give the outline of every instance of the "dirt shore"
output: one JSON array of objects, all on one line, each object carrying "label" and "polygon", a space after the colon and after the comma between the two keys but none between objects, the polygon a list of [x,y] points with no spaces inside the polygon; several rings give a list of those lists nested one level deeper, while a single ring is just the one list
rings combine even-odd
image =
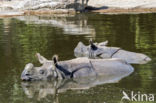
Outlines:
[{"label": "dirt shore", "polygon": [[[45,15],[60,14],[73,14],[77,13],[73,10],[63,10],[59,9],[61,10],[28,10],[20,12],[1,13],[0,11],[0,15],[1,19],[3,17],[11,17],[16,16],[31,15]],[[106,9],[96,10],[90,11],[94,13],[107,14],[132,14],[147,13],[156,13],[156,8],[133,8],[129,9],[117,8],[110,8]]]},{"label": "dirt shore", "polygon": [[[57,2],[53,2],[49,0],[43,0],[47,2],[43,2],[42,0],[33,0],[35,1],[29,0],[14,0],[16,1],[4,2],[0,2],[0,17],[8,17],[26,15],[43,15],[62,14],[75,14],[76,12],[73,8],[71,9],[67,9],[65,8],[67,4],[64,2],[59,1]],[[156,0],[99,0],[97,1],[93,0],[89,0],[88,5],[96,8],[101,8],[98,10],[92,10],[91,12],[95,13],[106,14],[118,14],[127,13],[125,14],[131,13],[135,14],[136,13],[156,13]],[[69,2],[68,4],[73,4]],[[71,1],[73,0],[68,0]],[[16,5],[19,4],[18,6]],[[64,9],[59,9],[62,8]]]},{"label": "dirt shore", "polygon": [[156,0],[100,0],[96,1],[94,0],[90,0],[88,3],[88,5],[95,7],[100,8],[104,7],[108,9],[95,10],[95,11],[92,12],[105,13],[117,14],[120,13],[156,13]]},{"label": "dirt shore", "polygon": [[156,8],[131,8],[127,9],[121,8],[109,8],[107,9],[95,10],[91,11],[94,12],[104,14],[127,14],[127,13],[131,14],[135,14],[136,12],[136,14],[141,13],[156,13]]},{"label": "dirt shore", "polygon": [[19,12],[17,11],[18,12],[7,11],[9,12],[6,11],[2,13],[1,11],[0,14],[0,18],[11,17],[17,16],[32,15],[46,15],[61,14],[75,14],[76,12],[75,11],[71,9],[72,10],[64,10],[58,9],[56,10],[27,10]]}]

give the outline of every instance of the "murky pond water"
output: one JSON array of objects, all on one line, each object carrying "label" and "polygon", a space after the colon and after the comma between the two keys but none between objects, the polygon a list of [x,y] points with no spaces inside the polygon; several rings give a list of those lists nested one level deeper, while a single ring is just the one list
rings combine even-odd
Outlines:
[{"label": "murky pond water", "polygon": [[[65,15],[49,16],[51,17],[44,16],[40,17],[36,16],[26,17],[19,17],[0,19],[0,103],[55,103],[120,103],[122,96],[123,96],[122,91],[126,91],[125,92],[130,95],[133,90],[136,94],[156,94],[156,27],[156,14],[140,14],[130,15],[126,14],[118,15],[111,15],[89,14],[78,14],[71,16]],[[53,54],[59,54],[59,60],[65,60],[75,58],[73,51],[78,42],[81,41],[87,44],[90,38],[98,42],[101,42],[107,40],[109,41],[109,46],[121,47],[126,50],[143,53],[146,54],[152,58],[152,62],[142,65],[134,65],[135,71],[129,76],[115,83],[105,84],[96,86],[89,89],[84,88],[80,90],[66,90],[66,88],[70,88],[70,81],[64,81],[60,88],[56,86],[61,81],[48,82],[44,82],[26,83],[21,81],[20,78],[21,73],[26,63],[32,62],[39,66],[38,60],[34,56],[37,51],[50,60]],[[86,83],[85,85],[91,85]]]}]

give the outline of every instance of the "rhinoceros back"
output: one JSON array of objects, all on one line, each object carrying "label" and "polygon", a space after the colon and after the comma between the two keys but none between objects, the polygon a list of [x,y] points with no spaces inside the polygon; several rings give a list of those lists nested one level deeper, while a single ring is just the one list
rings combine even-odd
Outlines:
[{"label": "rhinoceros back", "polygon": [[122,77],[126,76],[130,74],[134,71],[134,68],[129,64],[125,61],[121,59],[113,58],[111,59],[92,59],[91,61],[95,69],[95,70],[99,76],[110,76],[112,75],[118,77]]},{"label": "rhinoceros back", "polygon": [[145,54],[139,53],[131,52],[124,50],[120,50],[111,57],[113,58],[119,58],[124,60],[131,64],[144,64],[152,60],[147,56]]}]

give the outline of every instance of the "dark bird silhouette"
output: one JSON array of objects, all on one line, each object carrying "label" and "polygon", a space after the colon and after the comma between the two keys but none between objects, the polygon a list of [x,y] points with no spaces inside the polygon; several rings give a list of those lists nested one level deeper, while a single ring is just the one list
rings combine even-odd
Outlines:
[{"label": "dark bird silhouette", "polygon": [[93,50],[97,50],[98,49],[96,45],[93,43],[92,39],[89,40],[89,41],[91,49]]}]

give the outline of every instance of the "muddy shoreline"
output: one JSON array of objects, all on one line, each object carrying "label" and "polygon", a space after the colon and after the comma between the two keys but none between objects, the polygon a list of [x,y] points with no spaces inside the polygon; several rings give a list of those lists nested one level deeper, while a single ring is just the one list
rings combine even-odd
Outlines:
[{"label": "muddy shoreline", "polygon": [[111,8],[107,9],[95,10],[91,11],[97,13],[111,14],[134,14],[137,13],[135,14],[144,13],[156,13],[156,8],[131,8],[127,9],[119,8]]},{"label": "muddy shoreline", "polygon": [[[18,10],[16,13],[11,11],[10,10],[7,14],[7,10],[6,13],[0,13],[0,17],[10,17],[17,16],[32,15],[46,15],[61,14],[70,14],[81,13],[79,12],[75,12],[77,11],[70,9],[72,10],[68,10],[64,9],[63,10],[59,9],[57,10],[27,10],[18,12]],[[108,14],[132,14],[147,13],[156,13],[156,8],[133,8],[129,9],[117,8],[107,8],[109,9],[94,10],[88,12],[93,13]]]},{"label": "muddy shoreline", "polygon": [[82,3],[82,0],[81,0],[78,2],[74,2],[74,0],[65,0],[61,1],[61,0],[56,1],[46,0],[33,0],[35,1],[29,0],[13,0],[15,1],[11,1],[5,2],[7,1],[2,2],[1,0],[0,5],[0,17],[10,17],[14,16],[33,15],[44,15],[63,14],[73,14],[83,12],[87,12],[105,14],[127,14],[152,13],[156,13],[156,1],[154,0],[144,0],[140,1],[134,0],[107,0],[91,1],[91,0],[86,4]]}]

